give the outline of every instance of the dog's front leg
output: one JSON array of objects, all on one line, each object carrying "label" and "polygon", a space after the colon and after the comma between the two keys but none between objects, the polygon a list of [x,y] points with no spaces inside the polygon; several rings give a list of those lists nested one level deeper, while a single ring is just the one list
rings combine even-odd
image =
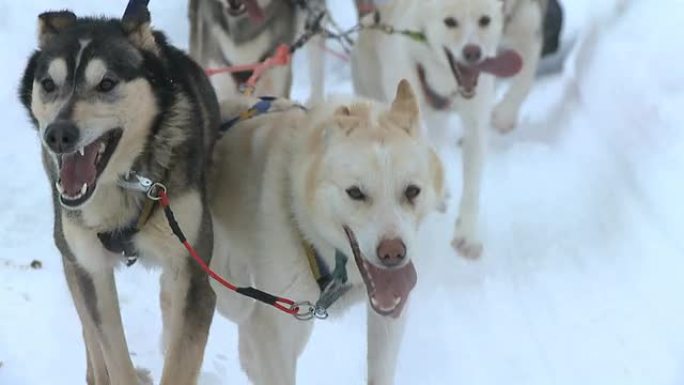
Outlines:
[{"label": "dog's front leg", "polygon": [[478,88],[476,98],[463,106],[461,113],[464,129],[464,136],[462,142],[463,174],[463,189],[459,209],[459,215],[456,221],[455,232],[451,245],[464,257],[474,259],[479,258],[482,252],[482,246],[477,233],[480,199],[481,180],[483,169],[487,117],[491,110],[490,102],[493,91],[493,81],[489,79],[482,79],[482,83]]},{"label": "dog's front leg", "polygon": [[[161,385],[196,385],[202,363],[206,344],[216,302],[215,295],[209,284],[208,276],[190,256],[172,252],[161,276],[162,304],[162,311],[164,324],[165,362],[161,381]],[[213,239],[210,214],[204,209],[198,237],[193,242],[197,252],[209,265],[213,247]]]},{"label": "dog's front leg", "polygon": [[[65,243],[60,246],[58,241],[59,248],[62,250],[62,257],[63,267],[68,287],[82,323],[83,335],[85,345],[87,365],[86,379],[87,385],[110,385],[109,376],[97,333],[97,329],[92,321],[92,317],[88,313],[88,308],[85,306],[86,302],[81,288],[82,284],[83,276],[82,268],[78,265]],[[56,234],[62,234],[60,229]]]},{"label": "dog's front leg", "polygon": [[[296,381],[296,369],[297,359],[304,349],[312,330],[312,321],[299,321],[290,315],[278,313],[275,309],[262,304],[257,304],[251,316],[243,323],[239,325],[239,346],[240,360],[243,368],[251,382],[255,385],[294,385]],[[294,298],[309,298],[302,296],[287,294]]]},{"label": "dog's front leg", "polygon": [[542,15],[540,6],[534,1],[522,0],[527,3],[522,5],[509,23],[505,32],[506,47],[516,50],[522,56],[523,62],[522,70],[512,80],[511,86],[501,101],[493,111],[492,120],[493,126],[502,133],[508,132],[515,128],[521,106],[530,92],[541,55],[543,42],[542,29]]},{"label": "dog's front leg", "polygon": [[397,319],[379,315],[368,305],[367,349],[368,375],[368,385],[393,385],[395,376],[398,355],[404,330],[405,320],[407,308],[404,308],[402,313]]},{"label": "dog's front leg", "polygon": [[[61,221],[63,225],[63,235],[57,235],[58,246],[68,260],[65,264],[68,279],[73,280],[69,285],[72,291],[76,308],[84,328],[84,334],[95,380],[114,385],[149,384],[149,379],[144,372],[138,375],[131,360],[124,333],[114,278],[113,265],[117,260],[117,256],[107,251],[103,248],[94,232],[82,228],[63,216]],[[100,359],[104,359],[107,374],[104,374]],[[108,374],[109,382],[105,381]]]}]

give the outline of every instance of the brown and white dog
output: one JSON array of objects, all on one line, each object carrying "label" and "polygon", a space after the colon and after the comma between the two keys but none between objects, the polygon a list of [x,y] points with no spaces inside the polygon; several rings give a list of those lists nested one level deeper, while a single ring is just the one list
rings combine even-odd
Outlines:
[{"label": "brown and white dog", "polygon": [[215,95],[201,68],[182,52],[168,44],[163,34],[151,29],[149,11],[143,6],[134,8],[122,19],[79,18],[67,11],[40,14],[38,49],[30,58],[21,83],[20,96],[31,117],[42,146],[42,160],[53,192],[55,244],[61,253],[67,281],[82,325],[87,355],[87,384],[135,385],[152,383],[148,375],[134,367],[125,338],[113,270],[127,258],[139,257],[142,262],[162,267],[161,296],[164,331],[165,361],[160,384],[196,384],[215,307],[215,296],[204,273],[175,239],[160,208],[152,205],[144,192],[124,187],[122,178],[132,171],[166,185],[179,222],[189,239],[208,262],[212,255],[213,241],[212,223],[205,192],[206,166],[218,132],[219,112]]}]

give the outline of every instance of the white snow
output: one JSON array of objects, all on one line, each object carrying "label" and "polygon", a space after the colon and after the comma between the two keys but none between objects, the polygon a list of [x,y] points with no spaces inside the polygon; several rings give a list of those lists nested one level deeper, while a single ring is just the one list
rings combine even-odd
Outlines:
[{"label": "white snow", "polygon": [[[684,2],[680,0],[632,0],[622,15],[610,22],[616,1],[564,0],[567,16],[566,39],[582,35],[596,24],[595,45],[574,70],[541,82],[527,103],[523,120],[515,133],[502,137],[492,131],[483,191],[482,231],[486,249],[481,261],[466,262],[448,247],[460,184],[460,156],[447,156],[454,195],[449,215],[434,216],[424,230],[425,254],[417,257],[420,285],[414,294],[397,376],[397,384],[626,385],[669,385],[684,384],[684,238],[680,233],[684,228],[684,135],[682,131],[684,100],[684,58],[681,29]],[[0,101],[2,107],[0,242],[0,385],[85,383],[85,355],[78,321],[63,278],[59,256],[52,243],[52,212],[48,188],[39,159],[39,143],[15,94],[28,55],[35,46],[36,15],[44,10],[70,8],[81,14],[121,15],[126,1],[53,0],[29,1],[0,1],[0,46],[5,53],[0,61]],[[365,314],[360,304],[338,320],[319,322],[299,366],[299,383],[316,385],[360,383],[365,382]],[[118,271],[118,286],[127,335],[135,364],[150,369],[158,381],[162,363],[158,345],[161,324],[157,299],[157,273],[137,266]],[[237,361],[236,327],[217,315],[213,324],[200,384],[247,384]],[[151,9],[155,26],[166,31],[177,45],[187,46],[186,2],[152,0]],[[328,90],[351,92],[348,64],[329,57]],[[297,58],[295,98],[308,96],[304,55]],[[353,22],[352,1],[330,1],[338,18],[347,25]],[[38,271],[27,267],[34,258],[44,263]]]}]

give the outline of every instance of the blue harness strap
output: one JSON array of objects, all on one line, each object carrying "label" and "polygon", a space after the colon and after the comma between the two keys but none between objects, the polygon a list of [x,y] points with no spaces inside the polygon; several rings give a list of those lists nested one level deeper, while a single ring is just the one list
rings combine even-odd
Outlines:
[{"label": "blue harness strap", "polygon": [[238,123],[256,116],[267,113],[271,109],[273,102],[276,98],[274,97],[260,97],[258,102],[253,105],[253,106],[227,121],[221,124],[220,129],[220,133],[223,134]]}]

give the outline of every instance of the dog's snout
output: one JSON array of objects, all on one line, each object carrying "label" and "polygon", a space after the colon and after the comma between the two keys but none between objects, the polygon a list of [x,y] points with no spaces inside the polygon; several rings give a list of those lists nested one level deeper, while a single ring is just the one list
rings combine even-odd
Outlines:
[{"label": "dog's snout", "polygon": [[74,124],[64,121],[59,121],[49,125],[46,129],[45,134],[45,141],[50,149],[54,152],[59,154],[72,152],[76,150],[75,147],[79,139],[79,130]]},{"label": "dog's snout", "polygon": [[405,259],[406,255],[406,248],[404,243],[401,239],[397,238],[391,239],[385,239],[381,241],[376,250],[377,256],[382,264],[389,267],[398,265]]},{"label": "dog's snout", "polygon": [[482,57],[482,49],[478,46],[473,44],[469,44],[464,47],[463,52],[463,56],[465,60],[469,63],[477,63]]}]

